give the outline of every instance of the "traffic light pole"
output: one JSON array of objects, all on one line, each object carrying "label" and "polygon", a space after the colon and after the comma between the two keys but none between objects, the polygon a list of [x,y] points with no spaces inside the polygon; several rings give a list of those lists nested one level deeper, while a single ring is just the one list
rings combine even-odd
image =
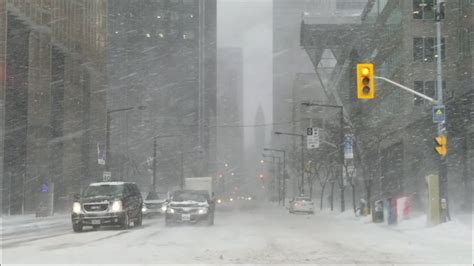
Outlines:
[{"label": "traffic light pole", "polygon": [[385,81],[402,89],[416,95],[425,99],[435,104],[439,104],[439,101],[417,91],[405,86],[387,78],[378,76],[375,76],[375,79],[377,79]]},{"label": "traffic light pole", "polygon": [[[442,76],[443,72],[442,65],[442,46],[441,25],[441,21],[444,16],[442,9],[442,5],[444,1],[438,0],[436,3],[436,13],[435,15],[437,43],[436,45],[437,49],[437,99],[439,105],[443,105],[443,87]],[[449,210],[448,193],[448,186],[447,161],[445,156],[440,156],[439,171],[440,206],[441,208],[440,216],[441,214],[440,221],[442,222],[446,222],[450,220]],[[445,127],[446,120],[441,123],[438,123],[438,135],[442,135],[447,137],[447,131]]]}]

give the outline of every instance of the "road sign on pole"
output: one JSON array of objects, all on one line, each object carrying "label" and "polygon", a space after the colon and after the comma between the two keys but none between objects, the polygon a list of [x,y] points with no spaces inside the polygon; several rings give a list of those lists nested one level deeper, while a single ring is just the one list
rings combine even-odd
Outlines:
[{"label": "road sign on pole", "polygon": [[344,158],[347,159],[353,159],[354,155],[353,154],[353,134],[346,134],[344,137]]},{"label": "road sign on pole", "polygon": [[446,119],[446,110],[444,105],[436,105],[438,106],[433,106],[433,122],[436,123],[443,123]]},{"label": "road sign on pole", "polygon": [[109,171],[104,171],[103,174],[103,182],[107,182],[111,181],[111,172]]},{"label": "road sign on pole", "polygon": [[106,148],[104,144],[102,143],[97,143],[97,154],[98,164],[101,165],[105,165],[106,163]]},{"label": "road sign on pole", "polygon": [[307,148],[310,149],[319,148],[320,143],[319,134],[319,128],[307,128]]}]

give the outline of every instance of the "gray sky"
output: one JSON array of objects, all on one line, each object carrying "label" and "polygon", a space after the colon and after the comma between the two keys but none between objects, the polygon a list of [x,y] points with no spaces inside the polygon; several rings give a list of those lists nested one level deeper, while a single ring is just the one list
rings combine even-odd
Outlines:
[{"label": "gray sky", "polygon": [[[272,0],[218,0],[217,33],[218,47],[239,47],[243,49],[244,63],[244,124],[253,124],[258,106],[261,104],[265,115],[266,123],[271,123],[272,119]],[[253,128],[246,128],[245,132],[247,141],[253,138]]]}]

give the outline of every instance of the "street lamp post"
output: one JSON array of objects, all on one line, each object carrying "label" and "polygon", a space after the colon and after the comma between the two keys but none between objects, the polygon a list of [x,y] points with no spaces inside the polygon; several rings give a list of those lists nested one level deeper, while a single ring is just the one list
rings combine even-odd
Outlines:
[{"label": "street lamp post", "polygon": [[139,106],[135,107],[132,107],[122,108],[110,110],[107,111],[106,126],[106,154],[105,167],[106,171],[110,171],[111,155],[110,143],[111,123],[111,114],[119,112],[127,111],[132,110],[136,108],[140,110],[142,110],[146,109],[146,106]]},{"label": "street lamp post", "polygon": [[274,132],[274,134],[279,135],[284,135],[296,137],[300,137],[301,139],[301,178],[300,193],[303,194],[304,194],[304,135],[292,133],[276,132]]},{"label": "street lamp post", "polygon": [[266,148],[264,148],[264,151],[270,151],[279,152],[283,153],[283,176],[282,187],[283,185],[282,194],[282,200],[283,204],[281,205],[285,206],[286,194],[286,152],[285,150]]},{"label": "street lamp post", "polygon": [[[340,174],[341,182],[344,182],[343,179],[344,155],[344,117],[343,106],[339,105],[320,104],[314,103],[304,102],[306,103],[302,103],[302,105],[307,106],[315,106],[327,108],[336,108],[340,110],[340,150],[339,148],[340,154],[339,153],[340,158],[341,167],[340,170]],[[344,210],[344,200],[342,197],[341,202],[341,208],[343,212]]]},{"label": "street lamp post", "polygon": [[[272,176],[276,177],[277,182],[278,186],[277,187],[278,191],[277,192],[279,201],[280,203],[281,195],[280,189],[281,167],[281,158],[273,155],[263,154],[262,155],[265,159],[265,157],[272,158],[272,163],[273,171],[274,175]],[[278,169],[279,170],[275,171],[275,159],[278,159],[278,164],[277,162]],[[275,174],[276,173],[278,174]]]}]

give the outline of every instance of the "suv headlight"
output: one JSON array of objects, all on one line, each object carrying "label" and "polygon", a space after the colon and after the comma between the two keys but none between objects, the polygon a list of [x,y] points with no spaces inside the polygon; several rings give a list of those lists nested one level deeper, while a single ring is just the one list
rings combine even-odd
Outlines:
[{"label": "suv headlight", "polygon": [[77,214],[80,213],[81,213],[81,206],[80,202],[74,202],[73,205],[73,212]]},{"label": "suv headlight", "polygon": [[147,212],[147,208],[144,204],[142,207],[142,212]]},{"label": "suv headlight", "polygon": [[206,214],[208,212],[208,208],[199,208],[198,213],[199,214]]},{"label": "suv headlight", "polygon": [[167,213],[174,214],[175,212],[175,210],[171,208],[167,208]]},{"label": "suv headlight", "polygon": [[119,201],[115,201],[113,202],[111,210],[114,212],[119,212],[123,210],[122,201],[118,200]]},{"label": "suv headlight", "polygon": [[167,211],[167,206],[165,205],[164,204],[161,208],[162,213],[163,212]]}]

